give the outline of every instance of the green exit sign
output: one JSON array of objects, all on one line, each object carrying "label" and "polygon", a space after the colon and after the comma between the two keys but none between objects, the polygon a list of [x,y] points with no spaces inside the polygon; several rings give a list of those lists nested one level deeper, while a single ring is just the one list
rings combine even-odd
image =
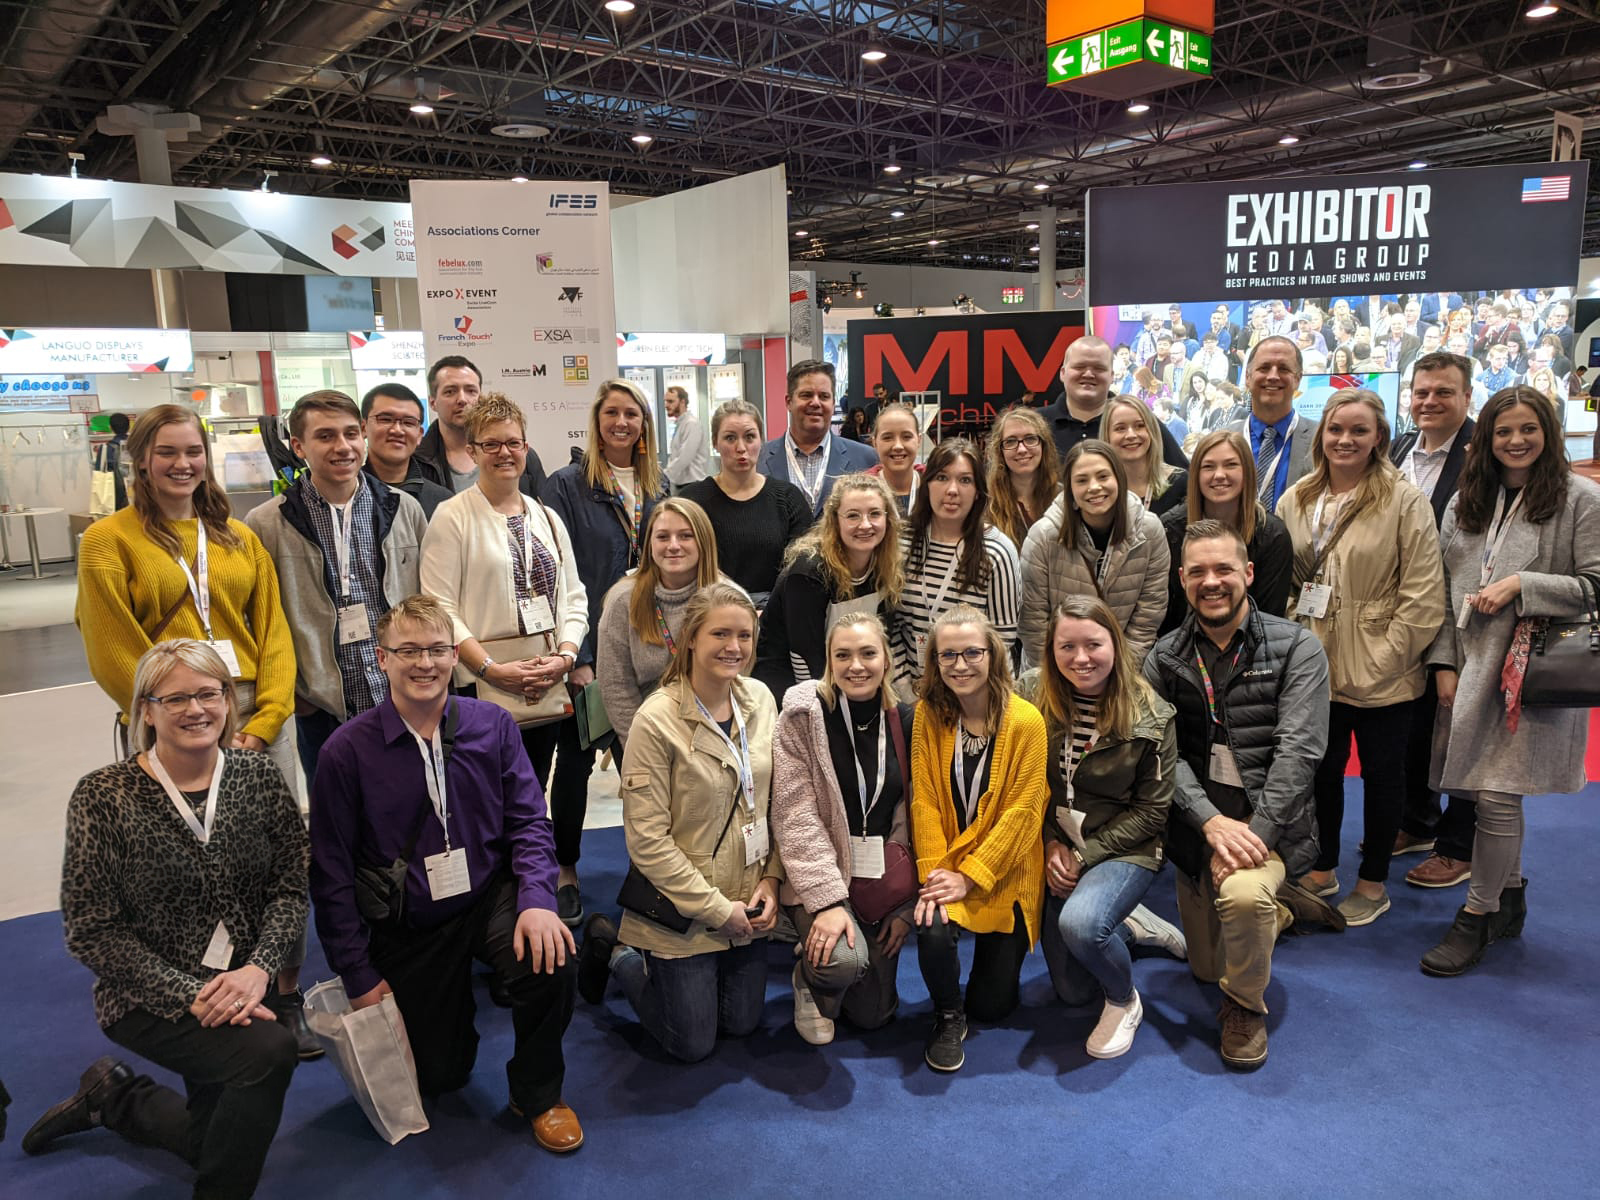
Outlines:
[{"label": "green exit sign", "polygon": [[1207,35],[1146,19],[1138,19],[1050,46],[1046,50],[1047,84],[1066,83],[1137,63],[1147,63],[1205,76],[1211,75],[1212,38]]}]

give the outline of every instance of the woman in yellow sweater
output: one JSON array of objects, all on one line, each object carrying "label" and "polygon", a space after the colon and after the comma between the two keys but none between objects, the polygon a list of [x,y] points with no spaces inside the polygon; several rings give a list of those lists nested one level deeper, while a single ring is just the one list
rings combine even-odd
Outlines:
[{"label": "woman in yellow sweater", "polygon": [[[921,888],[915,911],[919,962],[937,1017],[924,1056],[935,1070],[954,1071],[962,1067],[968,1016],[987,1021],[1000,1020],[1018,1005],[1021,963],[1037,940],[1043,890],[1042,820],[1048,797],[1046,727],[1039,710],[1013,693],[1008,653],[991,623],[975,609],[959,604],[942,614],[931,629],[913,730],[911,826]],[[975,935],[973,964],[963,1001],[956,937],[963,928]]]}]

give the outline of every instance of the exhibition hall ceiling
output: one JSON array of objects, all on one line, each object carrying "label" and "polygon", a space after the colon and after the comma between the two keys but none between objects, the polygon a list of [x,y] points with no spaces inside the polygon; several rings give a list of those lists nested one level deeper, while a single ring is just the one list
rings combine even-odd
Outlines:
[{"label": "exhibition hall ceiling", "polygon": [[[0,170],[66,174],[73,154],[87,176],[138,179],[133,139],[97,131],[97,119],[114,105],[147,104],[197,115],[201,130],[171,147],[174,183],[240,188],[262,184],[290,193],[405,199],[408,180],[523,176],[608,180],[615,192],[656,196],[781,163],[788,169],[795,257],[1025,268],[1037,260],[1028,215],[1047,203],[1059,212],[1058,266],[1081,263],[1083,190],[1103,186],[1539,160],[1547,157],[1552,109],[1589,117],[1600,99],[1600,26],[1587,0],[1530,21],[1520,0],[1217,0],[1213,77],[1147,96],[1149,111],[1045,87],[1044,0],[637,0],[632,13],[613,14],[598,0],[262,0],[43,0],[7,4],[0,40]],[[1600,189],[1592,187],[1585,253],[1600,253]],[[1150,237],[1185,237],[1180,221]],[[870,42],[886,57],[864,61]]]}]

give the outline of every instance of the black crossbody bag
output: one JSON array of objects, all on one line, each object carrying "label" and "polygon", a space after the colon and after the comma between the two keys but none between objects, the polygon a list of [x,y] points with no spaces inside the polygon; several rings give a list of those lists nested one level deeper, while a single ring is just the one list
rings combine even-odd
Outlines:
[{"label": "black crossbody bag", "polygon": [[[631,861],[617,898],[619,906],[641,917],[679,934],[687,933],[694,921],[680,912]],[[730,826],[733,816],[741,808],[737,795],[711,855],[713,862]]]},{"label": "black crossbody bag", "polygon": [[[354,887],[358,911],[369,926],[400,922],[404,916],[405,882],[412,856],[431,812],[430,805],[424,804],[422,813],[414,823],[406,843],[398,857],[390,865],[378,867],[356,864],[354,876]],[[446,769],[452,753],[459,719],[459,700],[448,704],[441,733],[442,753]]]}]

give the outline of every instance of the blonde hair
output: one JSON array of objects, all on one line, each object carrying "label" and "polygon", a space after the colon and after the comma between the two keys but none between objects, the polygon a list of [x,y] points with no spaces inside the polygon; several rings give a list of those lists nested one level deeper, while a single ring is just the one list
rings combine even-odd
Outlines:
[{"label": "blonde hair", "polygon": [[602,442],[599,425],[601,409],[612,392],[622,392],[634,402],[641,414],[641,432],[632,452],[636,488],[643,497],[656,497],[663,491],[662,476],[655,440],[656,434],[653,413],[641,389],[631,381],[624,379],[613,379],[602,382],[590,407],[587,443],[581,459],[585,478],[591,487],[616,495],[601,447]]},{"label": "blonde hair", "polygon": [[382,615],[376,624],[375,639],[380,647],[394,625],[400,622],[419,625],[432,629],[443,634],[446,641],[455,644],[454,625],[448,610],[442,602],[433,596],[422,594],[415,594],[404,599]]},{"label": "blonde hair", "polygon": [[1165,493],[1175,469],[1164,462],[1161,428],[1151,408],[1139,400],[1125,396],[1113,396],[1103,411],[1097,437],[1111,445],[1111,429],[1118,406],[1132,409],[1138,414],[1147,434],[1147,446],[1143,454],[1147,476],[1150,481],[1152,499],[1159,497]]},{"label": "blonde hair", "polygon": [[758,613],[749,595],[740,586],[725,580],[719,580],[699,589],[688,602],[675,653],[668,663],[660,679],[660,686],[665,687],[681,679],[690,680],[692,672],[692,644],[713,611],[722,607],[737,607],[748,613],[752,624],[751,659],[753,663],[759,631]]},{"label": "blonde hair", "polygon": [[960,702],[944,681],[938,663],[939,636],[945,629],[967,625],[979,627],[988,649],[987,717],[991,730],[998,727],[1014,689],[1010,668],[1010,656],[996,629],[982,612],[966,604],[958,604],[948,609],[937,618],[930,629],[918,694],[938,723],[946,727],[954,727],[960,719]]},{"label": "blonde hair", "polygon": [[708,516],[696,502],[680,497],[666,497],[656,504],[645,527],[640,554],[640,564],[632,578],[632,592],[629,604],[629,622],[634,634],[643,644],[664,647],[666,643],[656,621],[656,590],[661,582],[659,567],[651,554],[652,534],[659,519],[666,514],[678,516],[688,524],[696,542],[698,557],[696,584],[703,589],[719,579],[716,537]]},{"label": "blonde hair", "polygon": [[731,399],[721,404],[714,410],[711,420],[711,430],[713,442],[719,437],[722,425],[729,417],[744,416],[749,417],[754,423],[759,437],[764,437],[764,424],[760,410],[749,402],[739,399]]},{"label": "blonde hair", "polygon": [[1190,524],[1206,519],[1205,502],[1200,485],[1200,469],[1206,455],[1221,446],[1231,448],[1239,458],[1243,473],[1239,505],[1238,531],[1247,544],[1252,540],[1259,524],[1264,523],[1267,513],[1258,498],[1258,479],[1254,462],[1246,436],[1235,430],[1218,429],[1201,435],[1190,454],[1190,467],[1187,486],[1186,523]]},{"label": "blonde hair", "polygon": [[896,708],[897,698],[890,679],[893,670],[892,653],[886,628],[882,620],[875,612],[845,612],[831,623],[826,633],[823,675],[817,686],[816,691],[824,706],[831,709],[837,704],[837,683],[834,677],[831,653],[834,636],[840,631],[848,628],[861,627],[871,630],[878,638],[883,656],[884,674],[879,687],[880,702],[886,711]]},{"label": "blonde hair", "polygon": [[899,535],[902,519],[892,492],[881,476],[855,472],[837,481],[825,501],[820,517],[807,532],[791,543],[784,555],[785,568],[808,553],[818,558],[834,596],[845,597],[852,593],[854,585],[839,527],[839,511],[848,493],[862,491],[873,492],[885,506],[886,526],[883,539],[874,553],[871,570],[886,609],[897,607],[904,584],[904,568]]},{"label": "blonde hair", "polygon": [[225,698],[226,713],[218,741],[219,745],[230,745],[239,724],[237,699],[232,677],[219,654],[210,644],[195,639],[175,638],[154,644],[141,656],[136,667],[133,683],[133,711],[130,721],[130,741],[134,753],[148,751],[156,742],[146,709],[156,688],[179,666],[186,666],[197,673],[217,680]]},{"label": "blonde hair", "polygon": [[229,524],[231,508],[225,492],[215,478],[211,440],[198,414],[192,410],[176,404],[161,404],[142,413],[135,422],[126,443],[125,452],[134,467],[134,476],[130,491],[130,502],[139,517],[146,536],[170,555],[177,557],[183,548],[170,523],[162,514],[152,486],[146,461],[161,430],[170,424],[191,425],[200,435],[205,450],[205,467],[192,499],[196,517],[204,526],[209,540],[235,550],[243,543]]},{"label": "blonde hair", "polygon": [[1312,447],[1312,470],[1294,486],[1294,493],[1299,506],[1306,508],[1330,487],[1330,473],[1323,446],[1324,435],[1329,418],[1341,408],[1354,404],[1365,405],[1372,414],[1379,432],[1378,442],[1361,480],[1353,492],[1348,513],[1344,520],[1353,520],[1369,506],[1386,503],[1401,475],[1388,459],[1391,432],[1382,400],[1375,391],[1363,389],[1337,389],[1330,397],[1318,423]]},{"label": "blonde hair", "polygon": [[1019,422],[1040,439],[1040,463],[1034,478],[1032,502],[1035,520],[1042,516],[1061,484],[1060,463],[1049,428],[1034,408],[1016,404],[1001,412],[991,428],[987,446],[987,464],[989,503],[989,521],[1020,548],[1028,531],[1028,523],[1004,456],[1001,444],[1006,422]]},{"label": "blonde hair", "polygon": [[526,421],[521,409],[504,394],[496,391],[483,392],[463,415],[462,421],[468,441],[476,444],[479,435],[492,425],[504,422],[516,423],[522,437],[526,438]]},{"label": "blonde hair", "polygon": [[1042,666],[1038,699],[1038,706],[1052,729],[1070,732],[1077,712],[1077,691],[1059,668],[1054,651],[1055,634],[1061,621],[1071,619],[1090,621],[1107,631],[1113,646],[1114,664],[1099,702],[1096,724],[1097,731],[1124,739],[1130,738],[1141,705],[1147,706],[1153,694],[1134,661],[1120,623],[1099,597],[1076,594],[1067,596],[1054,610],[1048,623],[1044,644],[1039,652]]}]

